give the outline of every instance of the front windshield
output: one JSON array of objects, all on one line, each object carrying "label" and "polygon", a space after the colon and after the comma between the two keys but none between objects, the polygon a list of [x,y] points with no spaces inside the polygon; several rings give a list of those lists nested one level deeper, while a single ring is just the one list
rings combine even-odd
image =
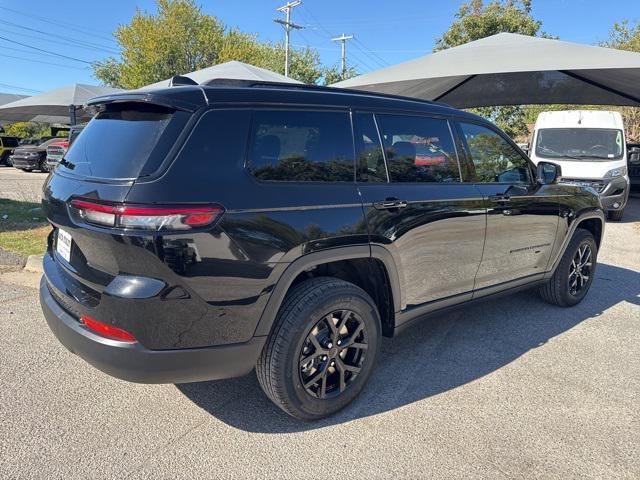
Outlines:
[{"label": "front windshield", "polygon": [[571,159],[580,160],[607,161],[621,158],[623,153],[623,135],[621,130],[590,128],[551,128],[538,130],[535,153],[537,157]]}]

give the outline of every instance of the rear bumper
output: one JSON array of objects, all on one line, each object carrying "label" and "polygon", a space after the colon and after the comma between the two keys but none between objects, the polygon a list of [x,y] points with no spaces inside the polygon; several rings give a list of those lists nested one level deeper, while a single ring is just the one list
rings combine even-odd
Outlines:
[{"label": "rear bumper", "polygon": [[137,383],[183,383],[237,377],[249,373],[253,368],[267,337],[255,337],[245,343],[199,348],[171,350],[150,350],[137,343],[126,343],[99,336],[86,329],[79,321],[68,313],[55,301],[44,276],[40,285],[40,303],[47,322],[53,333],[66,348],[100,370],[114,377]]}]

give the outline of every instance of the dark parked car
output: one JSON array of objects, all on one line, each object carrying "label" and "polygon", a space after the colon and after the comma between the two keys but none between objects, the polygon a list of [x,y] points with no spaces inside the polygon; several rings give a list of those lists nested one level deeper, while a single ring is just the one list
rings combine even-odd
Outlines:
[{"label": "dark parked car", "polygon": [[47,147],[53,143],[58,142],[63,139],[57,137],[53,137],[37,145],[25,145],[17,147],[14,151],[11,157],[11,162],[14,167],[24,171],[30,172],[34,170],[39,170],[43,172],[47,172],[51,169],[47,164],[46,160],[47,154]]},{"label": "dark parked car", "polygon": [[11,164],[9,159],[13,152],[16,147],[18,147],[18,138],[16,137],[0,135],[0,165],[5,165],[10,166]]},{"label": "dark parked car", "polygon": [[303,419],[318,419],[346,406],[362,389],[373,370],[383,336],[391,336],[418,319],[453,307],[536,286],[546,301],[566,308],[582,301],[592,282],[605,219],[598,196],[592,189],[556,183],[561,173],[553,163],[541,162],[537,168],[503,132],[478,116],[429,102],[329,88],[240,82],[207,86],[182,86],[148,92],[126,93],[94,99],[98,112],[44,185],[43,206],[54,229],[49,237],[40,292],[43,311],[53,333],[68,349],[113,376],[139,383],[190,382],[244,375],[254,368],[265,393],[287,413]]},{"label": "dark parked car", "polygon": [[640,190],[640,144],[627,144],[628,158],[627,165],[628,163],[628,173],[631,186],[631,190],[637,191]]}]

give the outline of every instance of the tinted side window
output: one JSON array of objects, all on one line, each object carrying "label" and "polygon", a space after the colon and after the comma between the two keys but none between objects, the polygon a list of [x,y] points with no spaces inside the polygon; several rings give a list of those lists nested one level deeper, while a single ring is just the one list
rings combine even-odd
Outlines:
[{"label": "tinted side window", "polygon": [[2,143],[4,144],[4,147],[9,147],[11,148],[16,147],[18,146],[18,142],[16,138],[11,137],[7,137],[2,139]]},{"label": "tinted side window", "polygon": [[454,182],[461,181],[452,137],[446,120],[419,116],[393,115],[376,115],[380,132],[385,150],[390,181],[395,182]]},{"label": "tinted side window", "polygon": [[360,182],[387,182],[387,175],[382,148],[376,126],[373,114],[369,113],[359,113],[355,115],[354,133],[357,156],[357,180]]},{"label": "tinted side window", "polygon": [[268,181],[295,181],[299,182],[310,181],[354,181],[353,144],[350,119],[348,113],[307,111],[257,111],[254,113],[249,158],[249,169],[257,179]]},{"label": "tinted side window", "polygon": [[494,131],[486,127],[474,124],[459,123],[475,170],[471,176],[470,181],[481,183],[518,183],[529,184],[531,179],[528,163],[507,141]]}]

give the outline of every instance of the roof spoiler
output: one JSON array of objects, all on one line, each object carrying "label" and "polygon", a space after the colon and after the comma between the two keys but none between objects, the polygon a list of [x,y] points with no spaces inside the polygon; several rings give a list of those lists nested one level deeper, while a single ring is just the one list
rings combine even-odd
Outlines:
[{"label": "roof spoiler", "polygon": [[171,87],[175,86],[194,85],[198,85],[198,83],[189,77],[177,75],[171,78],[169,82],[169,86]]},{"label": "roof spoiler", "polygon": [[206,98],[199,89],[189,92],[185,92],[180,95],[164,95],[160,93],[149,92],[121,93],[97,97],[91,99],[85,104],[85,108],[89,107],[96,110],[100,110],[100,106],[119,103],[143,103],[156,105],[182,111],[193,112],[199,108],[207,104]]}]

